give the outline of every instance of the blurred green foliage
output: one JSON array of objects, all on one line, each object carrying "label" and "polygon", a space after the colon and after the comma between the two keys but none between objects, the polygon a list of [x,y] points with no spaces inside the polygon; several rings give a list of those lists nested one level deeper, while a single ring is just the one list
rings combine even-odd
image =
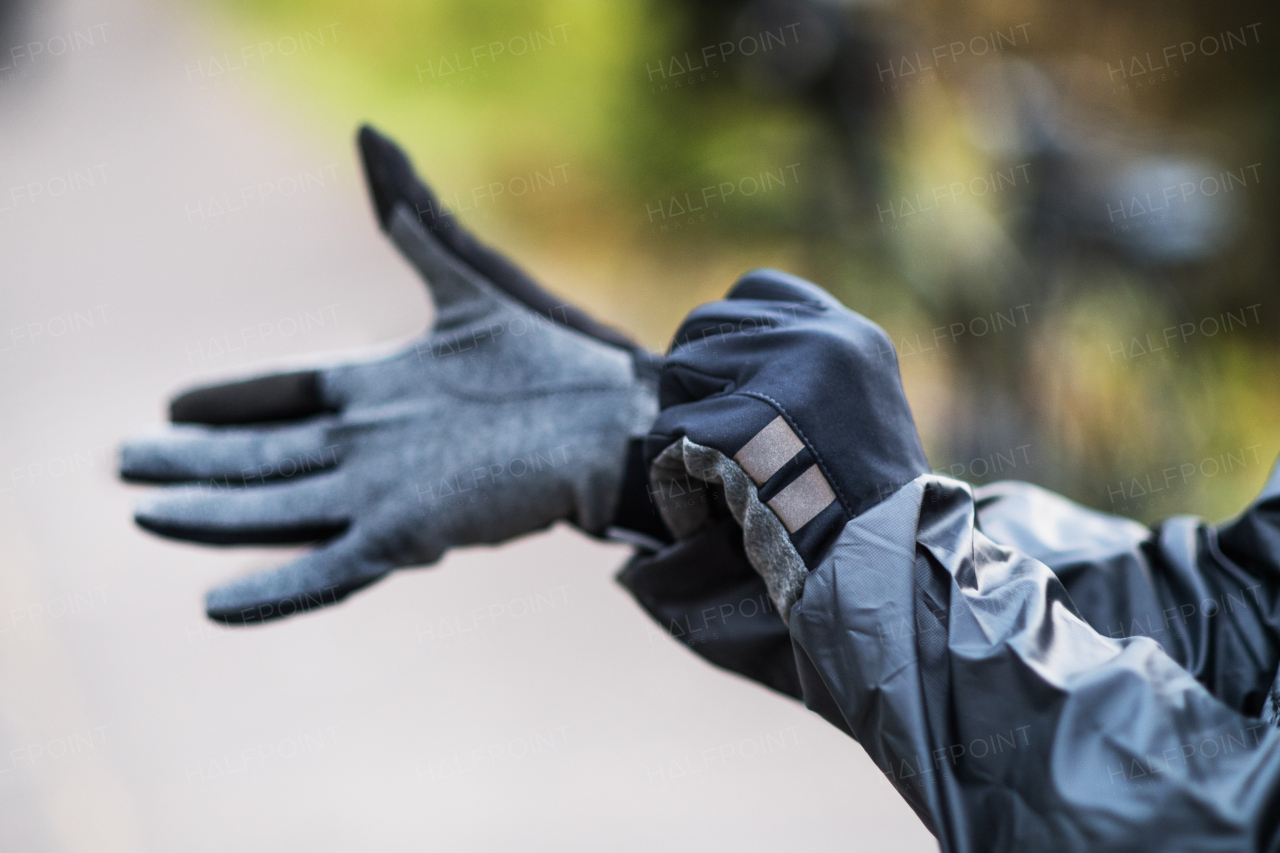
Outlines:
[{"label": "blurred green foliage", "polygon": [[[1248,197],[1246,225],[1223,257],[1159,272],[1113,257],[1050,252],[1019,229],[1036,195],[964,200],[934,228],[890,229],[874,213],[888,198],[1004,166],[972,142],[972,107],[956,79],[893,94],[877,125],[859,144],[874,153],[876,180],[860,176],[849,135],[809,98],[788,98],[745,85],[729,66],[708,79],[655,80],[654,65],[711,42],[716,21],[730,20],[735,0],[577,0],[210,0],[236,40],[274,39],[335,24],[336,43],[271,65],[261,79],[273,98],[308,115],[326,132],[345,135],[367,119],[403,143],[443,198],[467,200],[472,189],[563,164],[567,179],[550,191],[475,203],[462,219],[564,294],[658,349],[691,306],[719,296],[738,273],[765,263],[808,275],[887,328],[898,342],[929,335],[939,326],[1030,303],[1030,322],[996,342],[901,354],[904,379],[932,461],[980,484],[999,478],[970,464],[1026,444],[1028,464],[997,473],[1040,482],[1093,506],[1150,521],[1181,511],[1225,518],[1255,494],[1280,448],[1280,367],[1272,293],[1276,255],[1266,232],[1278,220],[1271,154],[1277,150],[1275,51],[1243,52],[1230,68],[1205,59],[1182,83],[1117,92],[1097,82],[1114,58],[1271,13],[1256,1],[1227,10],[1202,4],[1056,4],[1010,0],[960,6],[918,0],[892,8],[894,28],[910,29],[917,48],[1018,21],[1038,35],[1028,55],[1055,66],[1081,115],[1160,154],[1180,140],[1229,164],[1264,161],[1268,183]],[[1261,300],[1266,324],[1158,354],[1116,359],[1116,343]],[[668,217],[672,200],[697,199],[704,188],[794,166],[795,183],[716,205],[698,217]],[[1248,449],[1250,465],[1209,475],[1210,466],[1158,494],[1136,496],[1133,482]]]}]

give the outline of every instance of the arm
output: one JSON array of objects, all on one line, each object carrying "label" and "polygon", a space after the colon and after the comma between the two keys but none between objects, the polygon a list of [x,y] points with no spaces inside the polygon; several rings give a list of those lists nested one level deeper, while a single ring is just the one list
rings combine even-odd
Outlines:
[{"label": "arm", "polygon": [[1247,716],[1256,717],[1264,711],[1280,657],[1280,495],[1280,468],[1276,469],[1258,498],[1237,518],[1216,528],[1195,517],[1173,517],[1150,529],[1129,520],[1089,510],[1027,483],[998,483],[975,490],[978,527],[989,537],[1043,562],[1060,579],[1082,617],[1100,634],[1114,639],[1148,636],[1224,703]]},{"label": "arm", "polygon": [[[1172,518],[1152,529],[1121,517],[1090,510],[1031,484],[1002,481],[974,489],[977,528],[992,540],[1043,562],[1062,584],[1081,617],[1100,634],[1115,639],[1147,635],[1218,698],[1247,716],[1273,719],[1280,710],[1280,685],[1274,677],[1280,656],[1280,474],[1278,467],[1260,496],[1239,518],[1217,527],[1191,517]],[[764,582],[743,553],[740,530],[730,518],[701,534],[633,559],[618,577],[652,616],[676,638],[711,662],[798,699],[801,695],[788,628],[769,601]]]},{"label": "arm", "polygon": [[[693,543],[730,515],[741,530],[743,553],[765,584],[792,641],[804,702],[858,739],[948,850],[1271,849],[1280,813],[1280,735],[1218,699],[1150,637],[1104,637],[1081,616],[1063,584],[1043,562],[983,535],[968,486],[930,474],[914,433],[887,336],[816,288],[781,274],[764,271],[746,275],[725,301],[695,310],[677,336],[660,385],[661,412],[647,443],[655,496],[676,539]],[[721,498],[708,507],[668,498],[681,475],[702,481]],[[1274,661],[1261,660],[1241,684],[1256,682]]]},{"label": "arm", "polygon": [[1100,635],[1079,616],[1063,585],[1044,564],[993,542],[976,529],[972,496],[963,484],[926,475],[844,528],[830,555],[811,573],[792,617],[792,636],[819,678],[813,692],[826,691],[854,735],[939,838],[944,850],[1066,850],[1273,849],[1280,817],[1280,733],[1222,703],[1149,637],[1116,640]]}]

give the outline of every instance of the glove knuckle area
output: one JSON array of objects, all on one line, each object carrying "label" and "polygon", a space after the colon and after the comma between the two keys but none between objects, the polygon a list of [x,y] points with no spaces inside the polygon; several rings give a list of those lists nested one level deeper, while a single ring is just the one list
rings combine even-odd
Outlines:
[{"label": "glove knuckle area", "polygon": [[[798,277],[774,269],[760,269],[745,274],[734,286],[726,298],[726,303],[736,303],[740,312],[752,303],[792,303],[790,314],[798,324],[809,319],[815,329],[830,328],[845,328],[851,337],[861,340],[871,340],[874,344],[891,343],[887,334],[874,322],[847,307],[821,287]],[[780,306],[763,305],[756,309],[780,312]]]},{"label": "glove knuckle area", "polygon": [[736,376],[742,382],[747,375],[783,370],[806,379],[811,373],[809,365],[829,363],[841,370],[897,371],[897,355],[891,339],[877,324],[837,304],[836,309],[817,312],[805,305],[723,301],[696,308],[681,326],[671,344],[664,372],[683,364],[711,375]]},{"label": "glove knuckle area", "polygon": [[820,287],[796,276],[772,268],[759,268],[742,275],[725,297],[730,300],[753,300],[800,303],[821,310],[840,306],[838,302]]},{"label": "glove knuckle area", "polygon": [[683,356],[714,350],[723,350],[729,347],[752,347],[772,330],[783,328],[800,322],[811,310],[802,306],[780,303],[737,302],[729,300],[722,300],[695,308],[681,325],[674,336],[669,349],[670,356]]}]

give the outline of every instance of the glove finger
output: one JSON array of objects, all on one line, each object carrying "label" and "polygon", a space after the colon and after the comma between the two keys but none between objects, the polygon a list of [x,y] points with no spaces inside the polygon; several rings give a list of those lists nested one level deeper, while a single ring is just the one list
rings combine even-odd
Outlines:
[{"label": "glove finger", "polygon": [[399,203],[391,213],[386,231],[401,251],[422,274],[430,291],[436,312],[433,327],[437,333],[478,323],[502,310],[516,307],[512,299],[500,293],[477,272],[445,248],[437,236],[431,233],[405,203]]},{"label": "glove finger", "polygon": [[581,310],[542,289],[536,282],[505,257],[477,240],[459,224],[455,216],[441,205],[427,185],[417,176],[407,156],[394,142],[367,125],[359,130],[358,141],[367,180],[382,227],[390,232],[393,211],[401,205],[455,257],[501,291],[534,312],[602,341],[644,355],[642,348],[621,333],[600,323]]},{"label": "glove finger", "polygon": [[141,527],[167,537],[212,544],[282,544],[312,542],[330,538],[343,532],[349,524],[343,478],[339,471],[294,482],[277,483],[245,488],[229,488],[215,484],[168,487],[141,499],[135,509],[135,521]]},{"label": "glove finger", "polygon": [[229,624],[245,624],[273,620],[337,603],[351,593],[378,580],[394,568],[354,532],[305,554],[296,560],[274,569],[246,576],[215,588],[206,595],[206,611],[210,619]]},{"label": "glove finger", "polygon": [[196,423],[210,425],[252,424],[296,420],[325,413],[335,413],[337,408],[323,399],[318,371],[303,371],[265,376],[241,381],[196,388],[181,394],[171,402],[170,419],[175,423]]},{"label": "glove finger", "polygon": [[329,441],[330,430],[327,424],[311,423],[304,426],[248,429],[183,426],[168,428],[126,442],[121,449],[120,475],[127,480],[143,482],[173,482],[199,480],[220,480],[224,486],[243,486],[325,470],[338,464],[337,445]]}]

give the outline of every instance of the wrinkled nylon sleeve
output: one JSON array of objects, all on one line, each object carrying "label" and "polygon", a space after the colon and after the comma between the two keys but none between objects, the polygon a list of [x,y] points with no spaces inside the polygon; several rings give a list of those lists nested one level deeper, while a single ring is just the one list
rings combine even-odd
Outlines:
[{"label": "wrinkled nylon sleeve", "polygon": [[1150,636],[1105,637],[1082,617],[1058,577],[1042,562],[988,538],[977,528],[973,495],[963,483],[926,474],[847,524],[827,557],[811,572],[790,617],[803,682],[818,678],[821,713],[836,714],[939,839],[943,851],[1280,850],[1280,732],[1218,700]]},{"label": "wrinkled nylon sleeve", "polygon": [[1194,517],[1178,516],[1165,520],[1153,530],[1135,522],[1083,507],[1028,483],[1002,482],[975,489],[978,526],[987,537],[1044,563],[1062,583],[1081,616],[1098,632],[1113,639],[1147,635],[1220,700],[1249,717],[1271,717],[1276,705],[1272,684],[1280,657],[1280,474],[1277,468],[1259,497],[1238,518],[1216,527]]}]

